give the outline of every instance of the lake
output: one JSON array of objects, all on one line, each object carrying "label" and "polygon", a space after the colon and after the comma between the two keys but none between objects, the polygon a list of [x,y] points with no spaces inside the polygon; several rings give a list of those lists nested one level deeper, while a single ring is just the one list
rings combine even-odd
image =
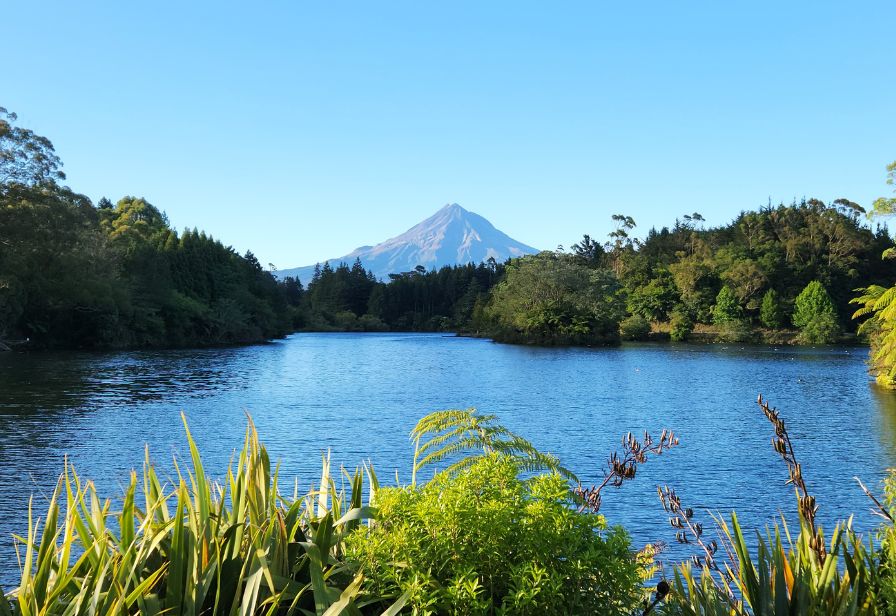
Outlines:
[{"label": "lake", "polygon": [[[196,350],[0,354],[0,582],[8,587],[17,574],[11,533],[26,533],[28,500],[32,493],[40,516],[67,455],[81,475],[95,480],[103,496],[118,497],[132,468],[140,469],[147,443],[152,458],[171,469],[171,458],[186,451],[180,413],[184,411],[211,473],[221,477],[233,451],[241,446],[248,412],[273,458],[281,460],[282,484],[304,487],[318,475],[321,454],[330,448],[336,461],[350,467],[369,458],[383,481],[409,480],[412,448],[406,436],[419,417],[433,410],[472,407],[499,415],[503,423],[546,451],[553,452],[587,484],[601,480],[606,458],[628,431],[673,429],[682,441],[680,447],[650,460],[624,488],[605,491],[603,511],[611,523],[625,523],[637,546],[656,541],[673,542],[674,534],[657,500],[656,485],[671,484],[709,529],[709,512],[737,510],[744,526],[763,527],[782,511],[795,511],[793,489],[785,484],[788,472],[771,447],[772,428],[754,402],[760,392],[783,413],[823,524],[856,513],[855,526],[866,531],[877,524],[853,475],[876,487],[896,458],[896,396],[877,390],[865,371],[866,348],[806,348],[723,345],[630,344],[610,349],[555,349],[501,345],[485,340],[430,334],[299,334],[266,345]],[[670,546],[666,559],[691,554],[680,546]]]}]

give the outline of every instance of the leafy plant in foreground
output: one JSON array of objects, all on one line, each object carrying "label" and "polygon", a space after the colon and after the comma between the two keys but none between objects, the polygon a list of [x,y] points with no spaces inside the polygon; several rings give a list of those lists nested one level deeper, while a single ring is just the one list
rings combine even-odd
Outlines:
[{"label": "leafy plant in foreground", "polygon": [[347,539],[347,555],[365,574],[364,588],[372,595],[389,600],[405,594],[413,614],[512,614],[525,615],[576,614],[629,615],[643,596],[641,583],[644,567],[630,551],[628,536],[621,527],[608,528],[602,515],[578,512],[573,505],[567,481],[554,471],[521,481],[519,460],[494,452],[475,458],[462,470],[455,473],[441,472],[425,485],[380,489],[375,496],[376,524],[358,529]]},{"label": "leafy plant in foreground", "polygon": [[456,459],[444,470],[449,473],[455,473],[473,464],[478,457],[494,453],[500,453],[513,457],[522,471],[556,471],[566,478],[577,481],[574,474],[562,466],[556,456],[541,452],[528,441],[499,424],[495,415],[480,415],[475,408],[463,410],[449,410],[433,412],[420,420],[410,434],[415,446],[412,473],[412,485],[416,483],[417,473],[424,467],[449,459]]},{"label": "leafy plant in foreground", "polygon": [[[229,467],[224,484],[214,483],[205,473],[197,447],[187,429],[192,466],[177,470],[177,486],[172,489],[162,483],[147,454],[141,482],[133,472],[119,510],[113,510],[111,501],[101,501],[92,482],[82,480],[68,464],[53,494],[43,524],[29,513],[29,528],[18,547],[22,564],[20,585],[11,594],[12,604],[0,602],[0,614],[7,616],[106,614],[248,615],[253,614],[361,614],[363,573],[348,570],[342,560],[343,540],[371,511],[362,504],[363,475],[359,469],[351,479],[351,494],[337,490],[325,458],[319,487],[303,497],[284,498],[279,494],[277,472],[272,472],[269,457],[250,421],[235,470]],[[397,614],[404,602],[400,598],[384,613]],[[375,474],[368,468],[372,497],[376,488]]]},{"label": "leafy plant in foreground", "polygon": [[872,315],[858,327],[858,333],[867,335],[871,346],[869,360],[870,370],[876,377],[878,384],[889,389],[896,389],[896,326],[896,286],[888,288],[877,285],[872,285],[863,289],[855,289],[862,294],[850,301],[862,306],[852,314],[854,319]]},{"label": "leafy plant in foreground", "polygon": [[698,571],[688,562],[676,568],[670,602],[663,608],[663,613],[693,616],[721,615],[750,616],[770,616],[780,614],[859,616],[877,614],[878,565],[875,554],[851,528],[851,520],[837,525],[827,542],[815,519],[817,508],[814,498],[809,494],[784,423],[777,412],[760,398],[757,402],[775,429],[774,448],[788,466],[789,482],[796,487],[800,530],[794,537],[784,519],[763,535],[757,532],[753,551],[736,514],[732,512],[729,525],[721,518],[715,518],[728,561],[720,562],[715,558],[716,544],[702,541],[702,529],[691,521],[692,513],[679,505],[668,506],[668,493],[661,493],[666,508],[673,514],[672,525],[685,531],[678,540],[688,544],[687,533],[696,538],[707,556],[695,561]]}]

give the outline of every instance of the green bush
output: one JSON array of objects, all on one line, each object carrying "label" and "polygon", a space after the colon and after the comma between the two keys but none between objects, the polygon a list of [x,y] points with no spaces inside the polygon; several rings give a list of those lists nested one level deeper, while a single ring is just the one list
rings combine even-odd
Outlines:
[{"label": "green bush", "polygon": [[814,317],[802,327],[801,331],[797,339],[800,343],[807,344],[829,344],[834,342],[838,339],[840,332],[840,327],[833,315],[823,314]]},{"label": "green bush", "polygon": [[742,309],[739,302],[733,291],[726,285],[721,288],[717,295],[715,304],[712,309],[713,323],[719,325],[739,321],[742,317]]},{"label": "green bush", "polygon": [[666,320],[679,297],[678,290],[672,277],[668,270],[661,269],[656,272],[656,277],[645,284],[639,284],[629,291],[628,308],[629,312],[640,316],[648,320],[657,321]]},{"label": "green bush", "polygon": [[670,326],[671,324],[670,336],[672,341],[685,341],[694,329],[694,320],[689,311],[682,306],[678,306],[673,311],[671,315]]},{"label": "green bush", "polygon": [[716,336],[716,341],[724,343],[744,343],[749,342],[754,339],[754,334],[752,330],[744,320],[727,321],[718,326],[718,330]]},{"label": "green bush", "polygon": [[374,504],[378,514],[374,525],[357,529],[346,541],[346,558],[365,574],[364,592],[389,602],[407,593],[408,605],[418,614],[630,614],[641,598],[640,579],[642,569],[632,555],[627,534],[619,527],[608,529],[603,516],[575,511],[566,480],[556,473],[544,474],[527,481],[519,479],[519,463],[506,455],[492,454],[479,458],[459,474],[441,473],[424,486],[379,489]]},{"label": "green bush", "polygon": [[646,340],[651,330],[651,325],[646,319],[638,315],[632,315],[625,319],[620,324],[620,335],[623,340]]},{"label": "green bush", "polygon": [[794,307],[793,324],[801,330],[799,340],[804,343],[813,344],[822,344],[836,341],[840,330],[836,310],[831,298],[821,283],[817,281],[811,281],[796,298]]},{"label": "green bush", "polygon": [[763,296],[760,308],[760,320],[764,326],[770,329],[778,329],[784,326],[784,311],[778,293],[773,289],[769,289]]}]

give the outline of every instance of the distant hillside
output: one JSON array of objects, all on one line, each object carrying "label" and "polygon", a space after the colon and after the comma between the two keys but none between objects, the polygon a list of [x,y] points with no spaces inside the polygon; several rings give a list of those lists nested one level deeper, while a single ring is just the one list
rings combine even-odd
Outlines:
[{"label": "distant hillside", "polygon": [[[363,246],[342,257],[327,259],[334,268],[339,262],[353,263],[358,257],[366,269],[371,270],[378,279],[387,279],[389,274],[411,271],[420,264],[428,270],[448,265],[484,262],[491,257],[500,263],[509,258],[537,253],[538,250],[515,240],[497,229],[486,219],[455,204],[450,204],[442,208],[433,215],[402,234],[373,246]],[[289,276],[298,277],[305,285],[311,279],[315,265],[277,271],[276,275],[281,278]]]}]

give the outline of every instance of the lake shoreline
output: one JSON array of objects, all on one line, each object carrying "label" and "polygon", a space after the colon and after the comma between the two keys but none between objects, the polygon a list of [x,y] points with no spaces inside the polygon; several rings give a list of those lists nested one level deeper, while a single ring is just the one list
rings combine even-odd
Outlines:
[{"label": "lake shoreline", "polygon": [[293,331],[277,337],[239,342],[196,345],[144,346],[98,346],[82,347],[48,346],[33,346],[27,341],[0,340],[0,354],[26,354],[67,351],[105,353],[114,352],[159,351],[181,351],[215,349],[232,349],[245,347],[270,345],[297,334],[440,334],[446,337],[467,338],[489,340],[497,344],[530,347],[559,348],[608,348],[619,347],[628,342],[635,342],[659,345],[698,346],[717,344],[733,344],[775,347],[811,347],[822,346],[852,348],[868,348],[868,344],[855,334],[843,334],[838,341],[823,345],[802,344],[797,341],[797,332],[786,330],[777,333],[783,334],[780,338],[768,337],[764,331],[751,332],[749,338],[742,340],[720,340],[720,334],[709,327],[697,328],[685,341],[672,341],[668,331],[652,331],[643,339],[627,339],[601,344],[550,344],[496,339],[493,335],[464,331],[436,331],[406,330],[356,331],[340,329],[302,329]]}]

